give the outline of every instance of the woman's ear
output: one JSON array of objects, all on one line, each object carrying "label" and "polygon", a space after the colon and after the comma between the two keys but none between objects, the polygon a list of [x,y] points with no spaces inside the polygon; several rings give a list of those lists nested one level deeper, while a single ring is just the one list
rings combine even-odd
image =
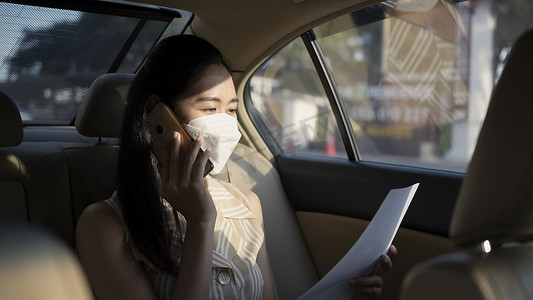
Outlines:
[{"label": "woman's ear", "polygon": [[149,96],[148,97],[148,98],[146,106],[146,112],[149,113],[160,101],[161,103],[161,98],[157,95],[153,94]]}]

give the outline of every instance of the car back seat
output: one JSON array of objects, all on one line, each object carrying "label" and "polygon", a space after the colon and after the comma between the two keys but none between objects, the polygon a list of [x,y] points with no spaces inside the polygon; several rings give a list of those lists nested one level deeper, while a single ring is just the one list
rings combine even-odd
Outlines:
[{"label": "car back seat", "polygon": [[19,112],[11,98],[6,93],[0,92],[0,125],[2,129],[0,136],[0,146],[5,148],[0,149],[0,223],[6,224],[19,223],[39,224],[49,229],[64,240],[72,240],[74,235],[67,162],[61,144],[53,142],[23,142],[23,124]]},{"label": "car back seat", "polygon": [[[235,184],[252,190],[260,197],[263,209],[267,246],[273,275],[280,299],[295,299],[317,281],[318,277],[294,214],[284,192],[277,172],[268,160],[250,147],[240,144],[235,150],[227,165],[227,171],[221,176]],[[111,193],[116,183],[114,178],[118,146],[98,143],[89,147],[65,147],[71,171],[71,184],[74,213],[77,219],[82,209],[90,203],[106,199]],[[87,94],[77,116],[76,129],[84,135],[95,137],[119,137],[127,87],[134,76],[130,74],[105,74],[96,79]]]},{"label": "car back seat", "polygon": [[29,224],[36,224],[41,225],[53,232],[61,238],[73,245],[74,228],[69,178],[69,170],[67,160],[61,144],[56,142],[23,142],[18,146],[10,149],[12,155],[19,157],[22,163],[22,168],[24,180],[24,185],[26,196],[27,216]]}]

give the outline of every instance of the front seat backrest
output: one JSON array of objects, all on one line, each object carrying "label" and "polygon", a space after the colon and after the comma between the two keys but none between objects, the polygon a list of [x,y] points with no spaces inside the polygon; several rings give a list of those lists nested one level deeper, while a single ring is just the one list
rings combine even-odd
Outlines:
[{"label": "front seat backrest", "polygon": [[529,31],[519,38],[511,50],[505,67],[498,82],[494,88],[485,120],[467,173],[457,201],[451,224],[450,234],[455,243],[470,250],[435,258],[416,267],[407,275],[402,288],[402,299],[416,300],[421,299],[481,299],[518,300],[533,299],[533,182],[533,119],[531,115],[533,111],[533,89],[531,71],[533,67],[533,31]]},{"label": "front seat backrest", "polygon": [[119,146],[115,143],[105,143],[101,138],[119,138],[122,125],[122,120],[130,84],[135,79],[135,74],[117,73],[110,73],[99,76],[89,88],[79,108],[75,121],[76,129],[82,135],[99,138],[95,145],[76,145],[64,148],[69,162],[73,211],[75,224],[80,214],[88,204],[107,199],[116,188],[116,166],[118,158]]},{"label": "front seat backrest", "polygon": [[43,299],[65,300],[69,299],[86,300],[93,299],[92,294],[77,260],[71,251],[64,244],[44,230],[36,227],[27,227],[9,226],[0,228],[0,299],[34,300]]},{"label": "front seat backrest", "polygon": [[82,135],[90,137],[104,137],[119,138],[122,126],[122,122],[124,111],[126,104],[129,87],[135,76],[134,74],[120,73],[110,73],[99,76],[92,84],[88,90],[77,112],[75,123],[76,130]]}]

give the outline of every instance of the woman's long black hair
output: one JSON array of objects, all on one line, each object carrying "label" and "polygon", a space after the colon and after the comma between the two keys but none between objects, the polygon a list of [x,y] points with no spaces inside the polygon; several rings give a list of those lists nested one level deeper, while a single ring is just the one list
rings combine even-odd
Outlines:
[{"label": "woman's long black hair", "polygon": [[130,240],[142,253],[146,257],[159,268],[175,274],[177,269],[169,254],[170,246],[170,238],[169,233],[166,229],[166,221],[162,211],[162,204],[159,193],[159,181],[157,173],[156,163],[150,150],[151,137],[147,126],[146,111],[147,98],[151,95],[157,95],[164,101],[173,107],[172,103],[168,103],[184,92],[202,76],[210,65],[219,64],[224,66],[231,73],[230,68],[219,51],[207,41],[192,35],[181,35],[166,38],[160,41],[152,51],[131,85],[128,96],[128,103],[125,110],[122,129],[118,165],[118,194],[123,216],[130,234]]}]

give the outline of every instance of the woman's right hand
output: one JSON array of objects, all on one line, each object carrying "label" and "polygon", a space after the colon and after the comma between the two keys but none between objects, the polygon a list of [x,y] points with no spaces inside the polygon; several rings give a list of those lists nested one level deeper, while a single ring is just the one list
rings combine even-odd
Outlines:
[{"label": "woman's right hand", "polygon": [[178,211],[185,217],[187,224],[185,237],[181,251],[180,269],[172,293],[171,299],[207,299],[209,295],[209,288],[212,281],[212,256],[214,228],[217,213],[213,201],[204,181],[204,167],[210,155],[210,150],[198,153],[204,137],[197,138],[187,150],[187,155],[180,155],[180,138],[186,138],[175,132],[171,141],[166,147],[165,154],[161,155],[166,158],[157,166],[161,175],[160,195],[166,199],[174,209]]},{"label": "woman's right hand", "polygon": [[160,193],[163,198],[170,203],[173,208],[182,214],[190,225],[205,222],[214,223],[216,216],[216,210],[210,194],[204,182],[204,167],[211,153],[209,149],[200,153],[200,148],[203,141],[203,136],[198,137],[191,145],[183,162],[180,162],[180,139],[182,138],[178,132],[174,132],[173,138],[169,143],[167,150],[162,158],[163,161],[158,164],[158,168],[161,178]]}]

